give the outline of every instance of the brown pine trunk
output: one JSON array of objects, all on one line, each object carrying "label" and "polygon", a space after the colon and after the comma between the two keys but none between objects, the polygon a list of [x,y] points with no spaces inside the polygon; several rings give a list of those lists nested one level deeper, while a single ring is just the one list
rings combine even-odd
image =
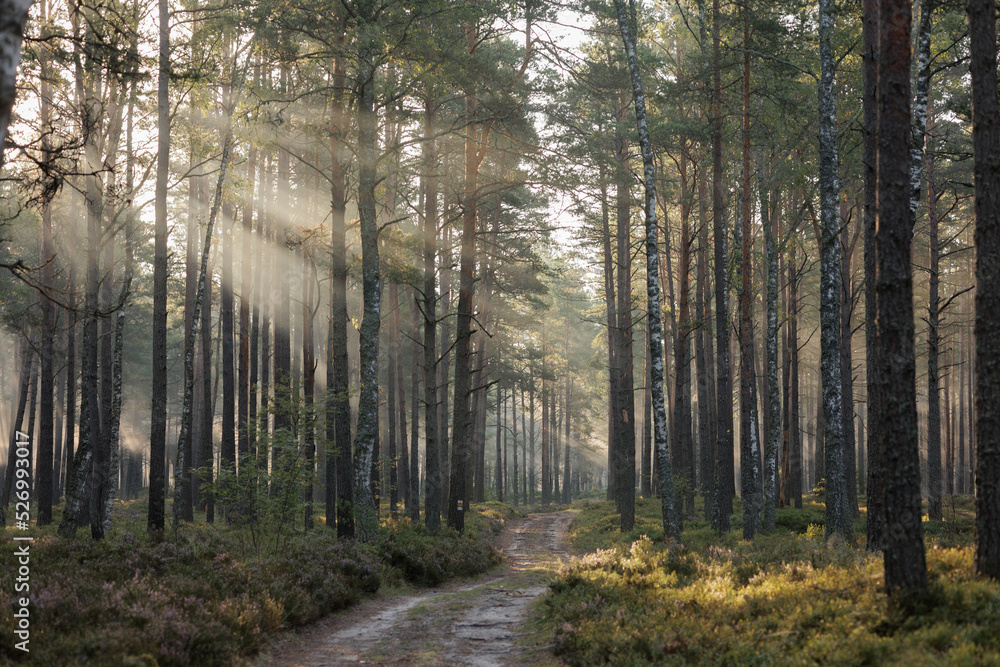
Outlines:
[{"label": "brown pine trunk", "polygon": [[[879,445],[885,475],[884,494],[885,537],[884,552],[886,590],[892,596],[908,596],[926,591],[927,579],[921,510],[918,432],[916,409],[913,291],[911,261],[912,226],[909,177],[910,135],[910,39],[911,5],[901,0],[881,0],[880,14],[878,200],[879,225],[876,240],[878,263],[877,293],[881,396],[879,410],[883,428]],[[992,13],[982,23],[992,25]]]}]

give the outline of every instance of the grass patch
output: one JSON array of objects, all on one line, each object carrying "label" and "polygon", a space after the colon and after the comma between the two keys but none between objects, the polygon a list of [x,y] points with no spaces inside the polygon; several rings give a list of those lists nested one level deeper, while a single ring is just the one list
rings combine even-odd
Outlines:
[{"label": "grass patch", "polygon": [[16,543],[5,539],[0,546],[0,662],[27,660],[39,664],[225,665],[256,654],[275,632],[311,622],[379,590],[384,585],[435,585],[452,578],[475,575],[497,566],[502,558],[496,542],[505,521],[517,514],[502,504],[494,503],[469,511],[464,535],[445,528],[435,536],[406,520],[381,522],[379,544],[362,545],[352,541],[338,541],[326,526],[288,536],[280,549],[257,556],[250,552],[237,530],[220,525],[193,527],[152,540],[137,524],[138,508],[125,504],[108,539],[98,543],[87,538],[67,540],[55,537],[55,526],[32,530],[30,587],[30,655],[14,649],[15,610]]},{"label": "grass patch", "polygon": [[[1000,584],[975,576],[972,550],[962,516],[928,525],[928,570],[932,586],[929,603],[910,617],[893,612],[885,595],[882,560],[855,546],[823,541],[822,504],[806,503],[804,510],[779,510],[778,530],[750,541],[741,540],[735,530],[720,538],[705,523],[687,522],[682,548],[664,548],[656,501],[639,501],[636,508],[639,531],[649,528],[649,536],[618,533],[613,502],[584,503],[578,520],[570,529],[575,547],[599,550],[575,560],[560,574],[535,610],[559,658],[572,665],[613,664],[791,665],[928,664],[1000,664]],[[956,546],[943,546],[946,537]]]}]

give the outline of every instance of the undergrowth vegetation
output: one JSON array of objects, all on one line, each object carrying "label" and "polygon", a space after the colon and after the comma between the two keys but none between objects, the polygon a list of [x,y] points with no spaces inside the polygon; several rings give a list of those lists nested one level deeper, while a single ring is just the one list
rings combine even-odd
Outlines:
[{"label": "undergrowth vegetation", "polygon": [[606,547],[572,562],[551,585],[537,610],[554,641],[554,652],[571,665],[613,664],[618,665],[665,664],[739,665],[1000,664],[1000,584],[975,577],[969,515],[956,509],[950,521],[927,525],[928,564],[932,593],[922,608],[906,616],[891,608],[883,591],[883,569],[880,557],[868,555],[861,546],[824,541],[821,505],[807,503],[804,510],[779,509],[777,531],[748,543],[733,532],[720,539],[705,522],[687,522],[682,547],[665,548],[659,528],[658,502],[646,500],[637,504],[637,531],[621,535],[612,503],[588,503],[570,530],[577,550]]},{"label": "undergrowth vegetation", "polygon": [[[16,543],[5,539],[0,546],[0,662],[21,659],[44,665],[229,665],[260,650],[270,635],[284,628],[299,626],[347,606],[387,585],[436,585],[448,579],[485,572],[502,562],[496,539],[504,521],[516,515],[512,509],[497,503],[470,510],[464,535],[445,528],[436,536],[407,521],[382,521],[380,543],[369,546],[339,540],[324,526],[289,536],[277,552],[258,555],[248,548],[234,528],[201,525],[153,541],[141,530],[116,529],[104,542],[60,539],[47,529],[30,544],[30,655],[14,649]],[[126,522],[131,512],[121,513]]]}]

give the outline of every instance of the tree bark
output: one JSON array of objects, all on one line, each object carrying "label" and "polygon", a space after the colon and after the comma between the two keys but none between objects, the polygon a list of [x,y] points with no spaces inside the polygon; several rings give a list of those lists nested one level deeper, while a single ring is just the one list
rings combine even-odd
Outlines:
[{"label": "tree bark", "polygon": [[866,383],[868,426],[866,445],[868,464],[866,488],[866,549],[871,552],[883,550],[885,544],[884,505],[884,473],[882,453],[879,448],[882,437],[880,360],[877,327],[877,293],[876,286],[878,265],[876,248],[878,168],[878,130],[879,0],[863,0],[863,113],[864,135],[863,157],[864,173],[864,238],[866,373]]},{"label": "tree bark", "polygon": [[440,529],[442,480],[440,473],[440,449],[438,411],[438,398],[437,319],[436,254],[438,195],[436,174],[437,162],[434,121],[435,104],[432,96],[428,93],[424,111],[423,174],[424,186],[423,235],[424,246],[423,251],[423,314],[424,320],[423,341],[424,397],[425,423],[425,524],[429,531],[435,532]]},{"label": "tree bark", "polygon": [[835,534],[847,539],[853,536],[853,528],[848,511],[844,459],[842,376],[841,371],[841,255],[838,207],[840,195],[838,176],[838,160],[834,82],[836,65],[830,41],[833,28],[833,14],[830,0],[819,0],[819,17],[821,75],[819,89],[819,133],[820,233],[821,269],[820,306],[822,399],[824,422],[824,435],[826,512],[825,531],[827,538]]},{"label": "tree bark", "polygon": [[740,249],[741,253],[740,324],[739,342],[740,348],[740,386],[741,495],[743,506],[743,539],[752,539],[761,528],[762,493],[761,448],[757,409],[757,384],[755,375],[753,341],[753,326],[751,306],[753,294],[751,208],[750,108],[750,54],[748,49],[749,19],[745,8],[740,11],[743,15],[744,56],[743,61],[743,158]]},{"label": "tree bark", "polygon": [[[330,149],[332,158],[331,191],[331,310],[328,337],[326,415],[327,438],[331,448],[328,460],[326,486],[326,506],[327,526],[336,527],[338,537],[344,539],[354,538],[355,532],[353,505],[354,499],[347,329],[348,325],[347,296],[346,229],[346,176],[342,129],[344,125],[344,97],[347,87],[345,64],[342,57],[337,56],[334,63],[333,90],[330,124]],[[335,43],[341,47],[346,39],[342,30]]]},{"label": "tree bark", "polygon": [[[629,67],[639,140],[643,163],[645,198],[644,202],[646,242],[647,327],[651,348],[651,366],[656,449],[659,468],[662,520],[665,538],[668,542],[680,540],[679,524],[674,504],[673,476],[667,445],[668,434],[663,383],[662,333],[660,318],[660,294],[657,241],[655,176],[652,149],[647,123],[644,91],[642,85],[636,48],[637,24],[634,0],[630,0],[627,15],[624,0],[615,0],[619,30],[623,41]],[[632,502],[630,519],[634,521],[634,434],[631,461],[626,460],[633,479],[627,488],[628,496]],[[626,514],[622,511],[622,532],[629,530],[633,527],[625,523]],[[631,366],[630,349],[627,358]],[[626,428],[634,431],[630,422]],[[628,474],[620,476],[627,481]]]},{"label": "tree bark", "polygon": [[976,572],[1000,579],[1000,408],[1000,325],[1000,295],[996,288],[1000,275],[1000,117],[997,106],[995,23],[996,6],[994,0],[970,0],[967,5],[971,43],[971,59],[976,226],[975,233],[977,289],[975,295],[975,424],[976,454],[975,477],[976,505]]},{"label": "tree bark", "polygon": [[716,309],[716,367],[717,433],[715,469],[715,489],[712,516],[712,526],[720,535],[729,531],[733,505],[734,480],[733,443],[732,379],[730,370],[728,304],[728,255],[726,243],[722,161],[722,111],[720,15],[720,0],[713,0],[712,51],[712,154],[713,223],[715,244],[714,261]]},{"label": "tree bark", "polygon": [[[877,289],[881,395],[880,416],[883,421],[879,448],[885,473],[884,499],[885,533],[884,553],[886,590],[892,597],[907,597],[927,591],[927,579],[921,513],[918,436],[916,408],[913,303],[911,263],[912,221],[909,208],[910,190],[910,3],[899,0],[881,0],[880,17],[878,199],[879,224],[876,240],[878,263]],[[989,19],[981,22],[992,25],[992,12]],[[989,96],[996,97],[995,85]]]},{"label": "tree bark", "polygon": [[775,529],[775,513],[778,503],[778,465],[781,410],[778,381],[778,333],[777,312],[778,280],[779,276],[776,221],[772,215],[771,203],[769,199],[769,178],[764,178],[765,167],[761,163],[758,169],[759,177],[760,207],[762,218],[761,224],[765,237],[767,267],[766,302],[765,309],[766,328],[765,332],[767,404],[764,408],[769,416],[769,427],[765,446],[764,471],[764,508],[762,529],[767,532]]},{"label": "tree bark", "polygon": [[158,0],[159,25],[158,80],[157,109],[158,119],[157,172],[155,190],[153,332],[151,432],[150,436],[149,501],[147,525],[151,533],[164,530],[166,433],[167,375],[166,325],[168,253],[167,244],[168,227],[166,198],[169,173],[170,128],[169,85],[170,63],[169,24],[169,9],[167,0]]},{"label": "tree bark", "polygon": [[4,167],[3,151],[8,135],[8,129],[16,94],[16,77],[24,30],[32,0],[0,0],[0,168]]},{"label": "tree bark", "polygon": [[359,174],[358,179],[358,204],[361,234],[362,265],[363,314],[360,330],[360,397],[354,443],[354,480],[356,497],[354,505],[358,540],[365,543],[373,543],[379,538],[375,502],[371,481],[371,472],[379,435],[378,420],[378,356],[381,307],[381,286],[375,192],[377,182],[376,169],[376,119],[374,106],[375,90],[376,52],[373,44],[369,41],[363,45],[360,55],[360,68],[357,75],[359,136],[358,143]]}]

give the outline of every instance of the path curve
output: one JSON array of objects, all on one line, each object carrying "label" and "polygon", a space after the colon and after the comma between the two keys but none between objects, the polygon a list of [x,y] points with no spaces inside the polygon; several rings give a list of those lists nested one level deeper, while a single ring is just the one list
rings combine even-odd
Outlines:
[{"label": "path curve", "polygon": [[532,650],[517,643],[528,605],[545,591],[547,583],[562,561],[567,559],[566,534],[575,512],[563,511],[530,515],[508,522],[504,551],[509,566],[501,573],[450,584],[410,595],[373,599],[311,625],[273,647],[268,656],[258,663],[275,667],[312,667],[368,664],[387,665],[470,665],[478,667],[524,664],[531,659]]}]

